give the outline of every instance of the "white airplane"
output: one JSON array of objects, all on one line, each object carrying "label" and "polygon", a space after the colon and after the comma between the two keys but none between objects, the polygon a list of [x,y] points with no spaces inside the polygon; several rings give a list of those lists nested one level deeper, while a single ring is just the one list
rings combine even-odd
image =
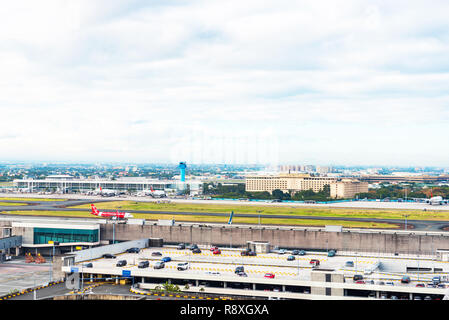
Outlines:
[{"label": "white airplane", "polygon": [[95,190],[95,192],[96,194],[104,196],[113,196],[117,194],[118,193],[114,190],[106,189],[102,189],[102,187],[101,187]]},{"label": "white airplane", "polygon": [[431,205],[441,205],[448,204],[448,200],[444,200],[441,196],[435,196],[428,199],[426,199],[425,202]]},{"label": "white airplane", "polygon": [[154,190],[150,185],[150,190],[144,190],[140,192],[137,193],[138,196],[146,196],[148,195],[154,197],[154,198],[158,198],[165,197],[166,195],[165,191],[161,190]]}]

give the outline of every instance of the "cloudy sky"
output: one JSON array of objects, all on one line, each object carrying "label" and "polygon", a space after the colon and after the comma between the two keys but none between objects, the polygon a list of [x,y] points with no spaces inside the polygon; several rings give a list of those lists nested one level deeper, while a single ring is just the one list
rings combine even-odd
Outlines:
[{"label": "cloudy sky", "polygon": [[449,1],[400,0],[288,1],[239,0],[213,1],[63,0],[17,1],[3,3],[0,14],[0,160],[167,162],[186,161],[192,163],[277,163],[361,165],[394,165],[449,166],[448,134],[449,124]]}]

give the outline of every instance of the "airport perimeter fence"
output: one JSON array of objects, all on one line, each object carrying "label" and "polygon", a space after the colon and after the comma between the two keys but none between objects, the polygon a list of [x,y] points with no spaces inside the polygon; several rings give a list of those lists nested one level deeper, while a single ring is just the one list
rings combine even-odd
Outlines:
[{"label": "airport perimeter fence", "polygon": [[[344,199],[340,200],[323,201],[307,200],[303,201],[291,200],[281,200],[275,202],[287,203],[310,204],[329,204],[338,203],[353,202],[359,201],[382,202],[403,202],[412,203],[418,201],[407,199],[402,200],[394,199],[390,200],[374,199]],[[241,201],[257,202],[266,203],[272,203],[273,199],[270,200],[266,199],[253,199],[231,198],[212,198],[208,200]],[[197,197],[193,197],[194,200],[203,200],[203,198]]]}]

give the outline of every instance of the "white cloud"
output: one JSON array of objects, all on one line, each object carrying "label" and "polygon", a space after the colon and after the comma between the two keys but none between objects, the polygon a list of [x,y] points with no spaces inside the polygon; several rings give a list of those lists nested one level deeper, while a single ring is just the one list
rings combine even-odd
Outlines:
[{"label": "white cloud", "polygon": [[[267,127],[271,128],[279,153],[269,161],[302,162],[312,160],[327,163],[447,165],[447,152],[440,146],[449,120],[448,5],[445,1],[433,1],[432,5],[419,1],[347,1],[343,2],[315,1],[175,1],[168,3],[164,1],[63,1],[45,0],[8,2],[0,14],[0,115],[4,121],[0,127],[0,146],[3,159],[173,161],[175,145],[195,142],[197,129],[213,137],[209,143],[196,143],[190,155],[187,148],[181,156],[200,162],[237,161],[237,154],[248,154],[252,141],[263,139]],[[232,155],[219,150],[213,143],[222,144]],[[432,157],[416,144],[432,150]],[[248,156],[245,161],[259,161],[264,157],[252,158]]]}]

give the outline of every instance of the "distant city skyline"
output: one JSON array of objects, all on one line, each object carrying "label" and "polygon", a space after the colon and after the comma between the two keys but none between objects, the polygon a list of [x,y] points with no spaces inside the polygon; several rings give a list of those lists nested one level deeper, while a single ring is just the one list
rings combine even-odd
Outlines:
[{"label": "distant city skyline", "polygon": [[3,121],[0,127],[0,161],[142,162],[147,163],[227,163],[288,164],[444,167],[449,166],[449,156],[445,144],[449,128],[449,2],[440,0],[429,2],[415,0],[373,1],[352,0],[340,2],[310,0],[298,1],[208,1],[81,0],[77,1],[57,0],[25,1],[3,3],[0,33],[0,114]]}]

